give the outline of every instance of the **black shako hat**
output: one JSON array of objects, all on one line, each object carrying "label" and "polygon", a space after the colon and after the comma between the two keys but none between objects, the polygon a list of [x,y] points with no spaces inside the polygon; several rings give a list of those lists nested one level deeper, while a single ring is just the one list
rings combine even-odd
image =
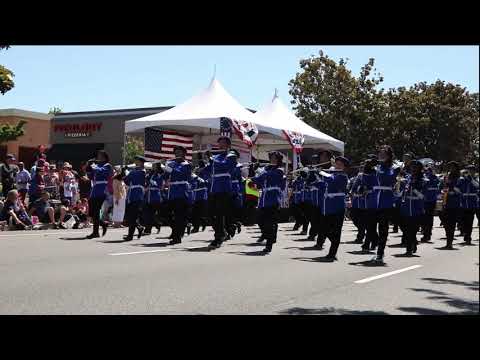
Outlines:
[{"label": "black shako hat", "polygon": [[345,166],[349,166],[350,164],[350,160],[343,156],[339,156],[335,158],[335,162],[338,161],[342,161]]},{"label": "black shako hat", "polygon": [[175,145],[173,148],[174,153],[176,150],[180,150],[184,152],[186,155],[187,151],[186,148],[180,145]]},{"label": "black shako hat", "polygon": [[138,160],[144,163],[148,161],[147,160],[145,157],[138,155],[133,158],[136,160]]},{"label": "black shako hat", "polygon": [[283,154],[278,151],[273,151],[268,153],[269,158],[273,156],[277,158],[277,160],[282,161],[283,159]]},{"label": "black shako hat", "polygon": [[217,139],[217,143],[221,141],[221,140],[225,140],[230,146],[231,144],[231,139],[229,137],[225,136],[221,136]]}]

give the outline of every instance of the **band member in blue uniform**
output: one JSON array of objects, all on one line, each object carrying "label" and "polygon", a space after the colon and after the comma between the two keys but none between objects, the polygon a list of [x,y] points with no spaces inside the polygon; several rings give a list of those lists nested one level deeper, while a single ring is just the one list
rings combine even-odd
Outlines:
[{"label": "band member in blue uniform", "polygon": [[243,180],[241,171],[242,167],[242,164],[238,163],[238,158],[240,157],[240,153],[234,148],[232,151],[236,156],[237,163],[232,175],[232,196],[233,210],[232,215],[230,219],[232,222],[231,224],[227,224],[227,232],[232,239],[235,234],[235,228],[240,234],[241,230],[242,211],[243,205],[242,190],[242,186]]},{"label": "band member in blue uniform", "polygon": [[192,177],[194,186],[193,187],[193,196],[192,219],[192,223],[193,227],[192,232],[193,233],[199,232],[200,226],[202,226],[202,231],[204,231],[207,225],[206,215],[207,209],[208,193],[207,182],[202,178],[195,174]]},{"label": "band member in blue uniform", "polygon": [[291,186],[292,188],[291,211],[293,216],[295,220],[295,225],[294,223],[293,231],[298,230],[303,224],[305,220],[301,208],[301,204],[303,196],[302,195],[302,190],[304,185],[304,181],[301,176],[297,176],[292,182]]},{"label": "band member in blue uniform", "polygon": [[431,239],[432,231],[434,220],[434,214],[437,198],[440,192],[439,185],[439,181],[438,177],[434,173],[433,165],[426,165],[424,175],[429,181],[427,191],[425,195],[425,200],[424,204],[425,212],[423,226],[423,236],[420,242],[429,242]]},{"label": "band member in blue uniform", "polygon": [[478,210],[479,206],[479,183],[473,177],[471,173],[472,165],[465,170],[464,180],[461,185],[460,189],[462,193],[462,219],[464,238],[464,242],[470,245],[472,240],[472,231],[474,218],[475,214]]},{"label": "band member in blue uniform", "polygon": [[378,262],[383,262],[384,253],[388,237],[389,222],[391,222],[394,215],[393,207],[394,203],[393,188],[396,182],[396,178],[400,170],[400,167],[393,167],[393,161],[394,155],[391,146],[385,145],[380,148],[378,157],[379,165],[376,170],[378,185],[373,189],[377,198],[377,209],[376,218],[379,228],[379,239],[376,257],[372,260]]},{"label": "band member in blue uniform", "polygon": [[401,242],[401,246],[406,247],[407,242],[404,218],[401,214],[401,206],[403,197],[403,193],[407,182],[406,172],[404,170],[400,170],[399,174],[397,176],[395,185],[393,193],[394,199],[392,224],[394,228],[396,227],[398,233],[398,228],[400,228],[402,232]]},{"label": "band member in blue uniform", "polygon": [[364,195],[362,191],[361,182],[363,174],[363,167],[358,174],[352,179],[349,185],[349,190],[351,201],[351,218],[353,223],[357,228],[358,232],[355,241],[357,243],[362,244],[366,234],[366,200]]},{"label": "band member in blue uniform", "polygon": [[169,209],[173,214],[173,224],[171,245],[181,243],[182,238],[184,235],[187,222],[189,203],[188,204],[189,194],[188,195],[192,173],[192,169],[191,165],[185,158],[187,152],[185,148],[181,146],[175,146],[174,148],[175,160],[168,161],[164,167],[165,175],[165,179],[169,181],[168,202]]},{"label": "band member in blue uniform", "polygon": [[412,256],[417,250],[417,240],[416,236],[424,219],[425,210],[424,208],[425,200],[429,185],[429,180],[423,176],[423,167],[422,163],[416,160],[412,160],[409,165],[410,167],[410,175],[406,181],[405,189],[403,193],[400,209],[403,220],[406,242],[406,256]]},{"label": "band member in blue uniform", "polygon": [[87,176],[92,182],[92,186],[89,201],[89,215],[93,221],[93,232],[85,238],[91,239],[100,237],[99,230],[100,225],[102,226],[103,234],[104,236],[107,230],[107,224],[100,220],[100,212],[107,195],[107,188],[108,182],[112,180],[113,174],[113,169],[109,161],[109,155],[103,150],[99,150],[97,153],[96,160],[89,160],[87,166]]},{"label": "band member in blue uniform", "polygon": [[460,167],[458,163],[454,161],[452,161],[447,164],[449,171],[443,181],[443,202],[444,224],[447,239],[446,246],[441,249],[453,250],[453,242],[455,229],[461,214],[462,194],[461,187],[464,180],[460,175]]},{"label": "band member in blue uniform", "polygon": [[364,169],[359,181],[357,192],[361,196],[362,201],[365,205],[365,217],[366,235],[365,240],[362,246],[362,252],[367,254],[378,245],[377,220],[377,196],[374,189],[378,184],[377,174],[375,168],[377,165],[377,160],[374,158],[370,158],[364,161]]},{"label": "band member in blue uniform", "polygon": [[125,241],[129,241],[133,240],[133,236],[136,228],[138,232],[137,238],[141,237],[144,229],[140,222],[140,217],[143,210],[146,180],[146,172],[144,168],[145,158],[141,156],[136,156],[134,160],[136,167],[128,173],[128,175],[123,179],[128,188],[126,202],[126,218],[128,226],[128,233],[124,238]]},{"label": "band member in blue uniform", "polygon": [[236,168],[236,154],[230,151],[231,143],[230,137],[222,136],[218,140],[218,146],[222,152],[212,157],[210,163],[206,166],[205,170],[209,175],[211,179],[209,195],[209,204],[211,208],[209,210],[212,217],[214,231],[215,231],[214,239],[209,246],[212,249],[218,248],[227,239],[226,228],[227,224],[231,223],[232,209],[232,177]]},{"label": "band member in blue uniform", "polygon": [[269,153],[270,165],[266,166],[251,180],[261,188],[262,193],[259,202],[260,219],[263,224],[263,235],[266,240],[266,246],[263,251],[266,255],[271,252],[273,245],[276,241],[278,228],[278,221],[279,211],[283,198],[283,193],[286,187],[286,178],[282,167],[283,155],[277,151]]},{"label": "band member in blue uniform", "polygon": [[348,177],[345,172],[345,168],[349,166],[350,163],[348,159],[342,156],[335,157],[335,163],[333,171],[329,174],[322,171],[320,173],[326,185],[326,189],[323,198],[323,203],[320,207],[323,218],[319,226],[321,230],[330,241],[331,245],[328,253],[323,259],[327,261],[333,261],[337,259],[336,256],[341,240],[341,233],[344,221],[346,202],[345,204],[346,189],[348,181]]},{"label": "band member in blue uniform", "polygon": [[154,163],[153,166],[152,172],[147,175],[146,180],[146,191],[145,204],[143,214],[143,219],[145,227],[143,234],[146,235],[150,235],[153,226],[156,225],[157,228],[160,228],[160,224],[157,221],[158,214],[160,213],[162,205],[162,200],[161,191],[163,187],[163,171],[160,163]]}]

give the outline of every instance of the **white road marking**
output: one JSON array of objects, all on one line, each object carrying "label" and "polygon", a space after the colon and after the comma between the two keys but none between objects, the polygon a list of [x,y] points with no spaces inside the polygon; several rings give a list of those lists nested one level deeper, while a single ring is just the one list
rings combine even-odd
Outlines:
[{"label": "white road marking", "polygon": [[361,280],[355,281],[355,283],[360,284],[367,283],[375,280],[393,275],[407,271],[422,267],[422,265],[414,265],[409,267],[393,271],[379,275],[366,278]]},{"label": "white road marking", "polygon": [[166,252],[174,250],[172,249],[158,249],[156,250],[140,251],[134,252],[116,253],[107,254],[113,256],[127,255],[140,254],[149,253],[162,252]]}]

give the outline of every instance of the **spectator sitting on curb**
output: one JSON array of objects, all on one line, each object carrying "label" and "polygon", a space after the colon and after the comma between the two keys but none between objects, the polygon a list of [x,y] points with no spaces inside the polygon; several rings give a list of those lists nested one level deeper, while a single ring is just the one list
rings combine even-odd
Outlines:
[{"label": "spectator sitting on curb", "polygon": [[20,214],[22,214],[23,206],[21,206],[21,202],[19,200],[19,195],[17,190],[10,190],[7,195],[7,199],[3,205],[2,210],[0,214],[0,222],[2,222],[3,227],[10,223],[15,230],[24,230],[29,226],[29,222],[22,221]]},{"label": "spectator sitting on curb", "polygon": [[32,208],[30,209],[29,216],[31,216],[35,213],[41,223],[46,223],[51,225],[54,229],[58,228],[55,222],[54,209],[49,202],[50,196],[48,192],[42,191],[40,199],[38,199],[32,204]]}]

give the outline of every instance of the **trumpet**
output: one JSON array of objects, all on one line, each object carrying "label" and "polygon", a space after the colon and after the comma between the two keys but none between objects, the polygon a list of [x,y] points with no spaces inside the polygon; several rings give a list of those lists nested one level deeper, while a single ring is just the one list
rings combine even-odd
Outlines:
[{"label": "trumpet", "polygon": [[[309,170],[316,169],[318,167],[324,166],[327,165],[332,164],[332,160],[325,162],[309,166],[308,168]],[[299,168],[288,173],[290,174],[294,174],[305,170],[305,167],[300,167],[302,168]]]}]

